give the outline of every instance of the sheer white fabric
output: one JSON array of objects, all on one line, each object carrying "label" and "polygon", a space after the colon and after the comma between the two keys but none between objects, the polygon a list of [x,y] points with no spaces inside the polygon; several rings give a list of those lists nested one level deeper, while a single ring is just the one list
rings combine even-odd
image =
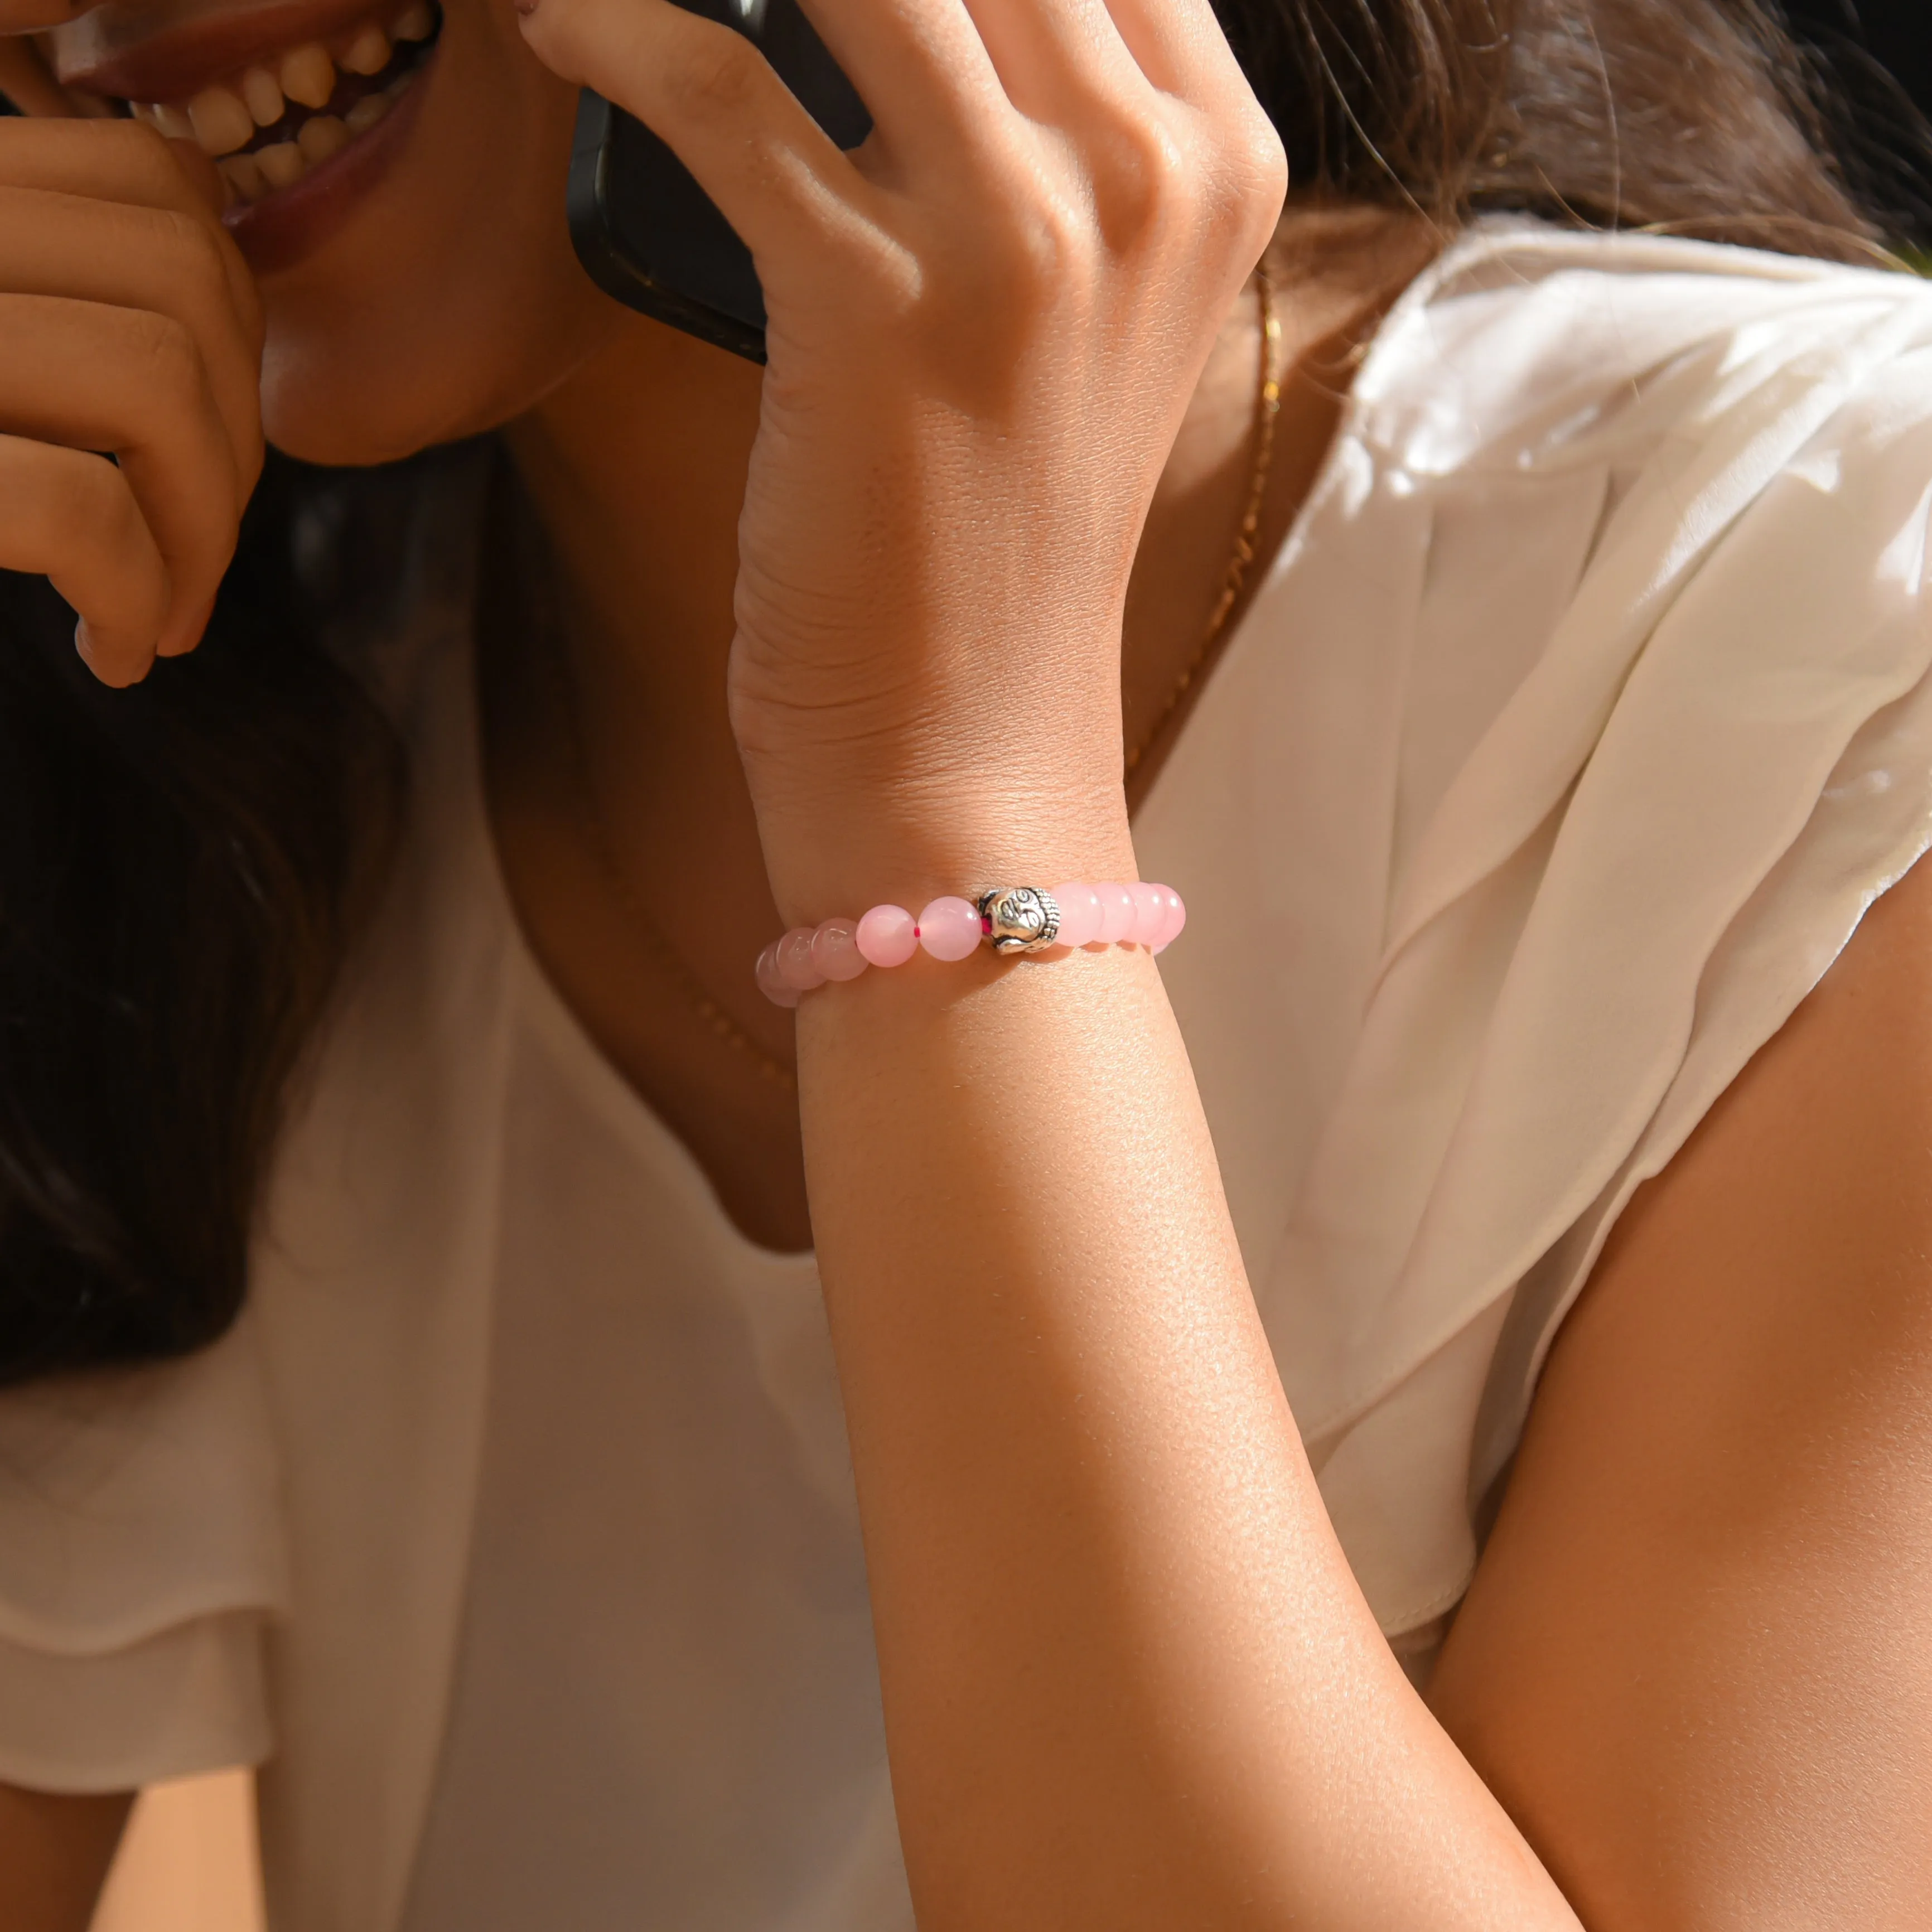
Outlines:
[{"label": "sheer white fabric", "polygon": [[1932,800],[1924,538],[1932,478],[1932,296],[1916,284],[1670,242],[1502,232],[1460,250],[1386,325],[1325,480],[1150,802],[1138,841],[1144,864],[1185,877],[1194,944],[1167,956],[1265,1322],[1336,1526],[1372,1607],[1392,1635],[1425,1629],[1459,1599],[1474,1564],[1475,1514],[1514,1447],[1544,1352],[1615,1214],[1821,975],[1870,902],[1924,850]]},{"label": "sheer white fabric", "polygon": [[[1932,841],[1932,702],[1924,542],[1932,484],[1932,294],[1910,280],[1665,241],[1558,236],[1516,226],[1477,232],[1408,296],[1378,334],[1322,478],[1141,815],[1142,868],[1186,895],[1190,930],[1162,963],[1191,1049],[1258,1300],[1338,1531],[1376,1614],[1419,1672],[1473,1568],[1481,1505],[1511,1455],[1544,1354],[1613,1217],[1828,966],[1866,908]],[[277,1932],[493,1932],[537,1922],[896,1932],[910,1922],[893,1834],[836,1383],[808,1260],[762,1255],[733,1234],[688,1157],[603,1065],[532,968],[502,896],[480,809],[467,681],[466,501],[447,496],[396,698],[416,748],[416,818],[388,912],[360,964],[280,1161],[245,1324],[197,1361],[0,1400],[0,1777],[94,1789],[264,1754],[265,1852]]]}]

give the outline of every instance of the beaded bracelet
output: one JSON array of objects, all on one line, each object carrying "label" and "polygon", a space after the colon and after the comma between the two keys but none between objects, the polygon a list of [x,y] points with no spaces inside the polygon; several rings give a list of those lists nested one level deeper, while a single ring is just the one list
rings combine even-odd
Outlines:
[{"label": "beaded bracelet", "polygon": [[877,905],[858,920],[831,917],[815,927],[794,927],[761,952],[754,969],[759,988],[776,1005],[794,1008],[803,994],[829,982],[855,980],[870,966],[893,967],[905,964],[919,949],[942,962],[963,961],[986,941],[1000,956],[1102,944],[1142,944],[1157,954],[1179,935],[1186,922],[1186,910],[1178,893],[1166,886],[1143,883],[1070,881],[1048,891],[1030,886],[992,888],[974,902],[949,895],[931,902],[917,918],[897,905]]}]

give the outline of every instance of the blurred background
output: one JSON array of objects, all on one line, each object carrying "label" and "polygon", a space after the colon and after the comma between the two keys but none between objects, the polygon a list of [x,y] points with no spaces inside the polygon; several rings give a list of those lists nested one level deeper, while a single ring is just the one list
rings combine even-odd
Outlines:
[{"label": "blurred background", "polygon": [[1890,220],[1894,232],[1924,250],[1932,248],[1932,0],[1786,0],[1785,10],[1808,55],[1817,64],[1833,135],[1860,189]]}]

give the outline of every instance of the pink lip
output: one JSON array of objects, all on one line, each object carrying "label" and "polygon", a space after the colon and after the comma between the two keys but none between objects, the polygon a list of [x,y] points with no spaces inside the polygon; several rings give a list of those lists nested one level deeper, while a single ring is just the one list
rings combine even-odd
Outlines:
[{"label": "pink lip", "polygon": [[140,39],[117,42],[112,24],[102,26],[99,15],[90,15],[54,34],[56,74],[64,86],[106,97],[147,102],[180,100],[216,80],[308,41],[328,40],[364,20],[380,16],[381,8],[367,0],[293,0],[291,3],[211,16]]},{"label": "pink lip", "polygon": [[262,274],[288,267],[321,245],[376,188],[408,141],[436,64],[434,49],[389,113],[365,134],[292,185],[252,205],[235,207],[223,217],[225,226],[255,271]]}]

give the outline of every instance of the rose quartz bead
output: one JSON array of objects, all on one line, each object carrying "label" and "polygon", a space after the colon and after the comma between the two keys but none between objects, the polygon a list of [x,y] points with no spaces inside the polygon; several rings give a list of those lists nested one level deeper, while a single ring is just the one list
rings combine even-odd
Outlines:
[{"label": "rose quartz bead", "polygon": [[1159,886],[1144,882],[1134,882],[1128,886],[1134,908],[1133,921],[1127,937],[1130,943],[1150,948],[1156,943],[1165,921],[1166,910]]},{"label": "rose quartz bead", "polygon": [[1134,900],[1127,886],[1118,881],[1097,882],[1094,887],[1099,904],[1102,922],[1096,937],[1104,943],[1114,944],[1126,940],[1132,929],[1135,916]]},{"label": "rose quartz bead", "polygon": [[1161,898],[1162,911],[1160,928],[1151,945],[1156,954],[1163,950],[1180,933],[1186,921],[1186,908],[1178,893],[1171,887],[1162,885],[1155,887]]},{"label": "rose quartz bead", "polygon": [[1052,896],[1061,910],[1059,943],[1072,947],[1084,946],[1092,943],[1098,936],[1101,920],[1100,903],[1092,886],[1084,881],[1073,880],[1052,888]]},{"label": "rose quartz bead", "polygon": [[869,963],[857,947],[856,922],[848,917],[833,917],[821,922],[813,934],[811,945],[811,962],[825,980],[836,982],[850,982],[863,973]]},{"label": "rose quartz bead", "polygon": [[976,908],[964,898],[948,896],[937,898],[927,905],[919,917],[919,943],[932,957],[945,962],[956,962],[968,957],[980,945],[982,935],[981,916]]},{"label": "rose quartz bead", "polygon": [[783,1008],[796,1008],[802,996],[799,989],[788,984],[782,977],[778,964],[778,941],[774,940],[761,950],[756,963],[754,975],[758,988],[771,1002]]},{"label": "rose quartz bead", "polygon": [[872,964],[885,968],[906,964],[919,947],[916,923],[910,913],[898,905],[883,904],[873,907],[859,920],[856,933],[856,947],[862,956]]},{"label": "rose quartz bead", "polygon": [[812,956],[813,928],[801,927],[790,929],[777,942],[776,962],[780,976],[788,984],[802,992],[811,991],[824,984],[824,977],[814,963]]}]

